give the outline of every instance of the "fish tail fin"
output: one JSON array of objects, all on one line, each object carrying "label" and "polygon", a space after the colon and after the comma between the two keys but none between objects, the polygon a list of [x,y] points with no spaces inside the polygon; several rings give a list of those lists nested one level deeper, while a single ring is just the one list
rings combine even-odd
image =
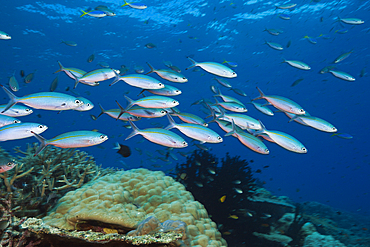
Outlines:
[{"label": "fish tail fin", "polygon": [[40,143],[40,144],[35,153],[34,156],[37,156],[48,144],[47,140],[45,138],[38,134],[32,131],[31,132],[36,138]]},{"label": "fish tail fin", "polygon": [[295,115],[291,118],[290,119],[288,122],[289,123],[295,120],[296,118],[297,120],[297,115]]},{"label": "fish tail fin", "polygon": [[227,63],[229,63],[229,61],[225,60],[222,62],[222,64]]},{"label": "fish tail fin", "polygon": [[254,131],[254,135],[259,135],[257,134],[265,133],[266,129],[264,125],[261,121],[261,120],[258,119],[259,122],[261,126],[261,130],[259,130],[255,132]]},{"label": "fish tail fin", "polygon": [[71,71],[70,72],[72,76],[75,80],[74,90],[76,88],[79,82],[79,78]]},{"label": "fish tail fin", "polygon": [[215,94],[214,96],[213,96],[217,106],[218,104],[219,106],[219,101],[217,99]]},{"label": "fish tail fin", "polygon": [[150,67],[150,71],[145,74],[146,75],[150,74],[156,71],[154,67],[148,62],[147,61],[147,65]]},{"label": "fish tail fin", "polygon": [[138,94],[138,96],[142,94],[144,95],[142,96],[146,96],[144,94],[144,92],[148,90],[144,89]]},{"label": "fish tail fin", "polygon": [[131,108],[134,104],[134,101],[128,97],[129,96],[124,95],[125,99],[127,100],[129,104],[127,106],[125,110],[126,111]]},{"label": "fish tail fin", "polygon": [[109,86],[112,86],[113,85],[122,79],[118,73],[113,69],[111,70],[113,71],[115,75],[115,79],[114,80]]},{"label": "fish tail fin", "polygon": [[265,95],[261,90],[262,89],[260,89],[257,87],[256,87],[260,94],[260,96],[256,98],[252,99],[252,101],[260,99],[263,99]]},{"label": "fish tail fin", "polygon": [[119,150],[120,148],[120,146],[118,142],[117,141],[114,145],[113,149]]},{"label": "fish tail fin", "polygon": [[101,111],[99,115],[96,117],[98,118],[106,112],[105,110],[99,102],[99,106]]},{"label": "fish tail fin", "polygon": [[123,7],[128,5],[130,4],[125,1],[127,0],[124,0],[125,3],[120,7]]},{"label": "fish tail fin", "polygon": [[229,136],[232,135],[237,134],[237,130],[233,119],[232,121],[232,131],[226,133],[225,136]]},{"label": "fish tail fin", "polygon": [[121,106],[117,100],[116,101],[116,102],[120,109],[120,112],[117,118],[115,119],[117,120],[121,117],[124,112],[125,114],[125,109]]},{"label": "fish tail fin", "polygon": [[185,70],[188,70],[197,66],[198,63],[196,61],[189,57],[186,57],[191,61],[192,65],[186,68]]},{"label": "fish tail fin", "polygon": [[82,17],[87,14],[89,13],[87,12],[85,12],[85,11],[81,9],[81,11],[84,13],[79,17]]},{"label": "fish tail fin", "polygon": [[168,108],[174,113],[180,113],[180,110],[175,107],[171,107],[173,108]]},{"label": "fish tail fin", "polygon": [[138,134],[140,134],[140,130],[129,118],[128,122],[129,120],[129,123],[131,126],[133,130],[129,135],[130,136],[127,136],[125,140],[127,140]]},{"label": "fish tail fin", "polygon": [[18,102],[18,97],[13,94],[12,92],[2,85],[0,83],[0,85],[3,89],[10,99],[8,103],[4,109],[1,113],[4,113],[5,112],[13,106]]},{"label": "fish tail fin", "polygon": [[60,69],[54,72],[54,73],[58,73],[63,71],[64,69],[63,65],[59,62],[61,61],[57,61],[60,68]]},{"label": "fish tail fin", "polygon": [[167,114],[168,119],[170,123],[165,129],[168,130],[176,127],[176,123],[172,117],[169,115],[171,114]]},{"label": "fish tail fin", "polygon": [[219,97],[223,96],[220,89],[217,87],[214,88],[217,89],[217,94],[213,96],[215,96],[215,97],[219,96]]}]

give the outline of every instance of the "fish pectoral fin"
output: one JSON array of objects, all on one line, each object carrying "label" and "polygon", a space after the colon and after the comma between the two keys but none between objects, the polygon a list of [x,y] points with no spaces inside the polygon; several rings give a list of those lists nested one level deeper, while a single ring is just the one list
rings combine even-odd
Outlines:
[{"label": "fish pectoral fin", "polygon": [[200,141],[200,145],[201,144],[207,143],[204,141]]}]

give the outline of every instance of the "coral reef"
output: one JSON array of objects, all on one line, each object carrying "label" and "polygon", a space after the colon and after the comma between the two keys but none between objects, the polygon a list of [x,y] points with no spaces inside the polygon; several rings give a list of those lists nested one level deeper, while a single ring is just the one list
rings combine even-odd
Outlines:
[{"label": "coral reef", "polygon": [[[62,229],[71,230],[83,230],[107,228],[113,229],[120,233],[126,233],[137,228],[140,222],[152,215],[161,222],[162,230],[170,229],[184,233],[184,225],[180,221],[186,223],[188,233],[182,234],[186,237],[182,244],[189,246],[228,246],[218,231],[216,225],[209,217],[202,204],[194,200],[190,192],[186,191],[183,185],[174,181],[171,177],[165,176],[163,172],[154,172],[144,169],[134,169],[127,171],[119,171],[113,174],[94,180],[78,189],[69,192],[59,200],[58,205],[42,220],[48,225]],[[144,232],[149,232],[159,226],[155,219],[148,219],[152,226],[146,224]]]},{"label": "coral reef", "polygon": [[9,193],[13,193],[13,206],[21,208],[14,214],[19,217],[28,216],[35,216],[45,214],[49,208],[53,206],[57,198],[59,198],[69,191],[82,186],[82,185],[103,175],[113,172],[113,169],[103,169],[95,164],[93,157],[84,152],[74,149],[61,149],[48,146],[40,155],[33,156],[37,148],[37,144],[28,145],[26,152],[17,147],[13,150],[22,156],[12,157],[9,153],[0,148],[0,155],[14,159],[17,164],[12,170],[0,174],[0,197],[4,197]]},{"label": "coral reef", "polygon": [[256,231],[263,233],[268,233],[270,229],[269,225],[271,221],[276,220],[287,212],[291,212],[294,208],[286,199],[274,197],[264,189],[257,187],[248,161],[240,159],[240,156],[232,157],[227,153],[225,158],[221,159],[221,164],[218,163],[218,159],[209,152],[204,150],[201,151],[195,150],[187,159],[186,163],[177,165],[175,173],[176,179],[186,186],[186,187],[194,196],[194,198],[202,203],[217,224],[224,237],[230,246],[251,246],[261,241],[252,233]]}]

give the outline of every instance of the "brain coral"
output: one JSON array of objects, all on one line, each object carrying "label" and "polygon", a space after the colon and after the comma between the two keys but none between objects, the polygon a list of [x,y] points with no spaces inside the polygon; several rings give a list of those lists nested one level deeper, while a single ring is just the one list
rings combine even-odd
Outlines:
[{"label": "brain coral", "polygon": [[168,220],[181,220],[187,224],[187,242],[191,246],[201,247],[222,246],[227,246],[226,242],[221,236],[215,223],[209,218],[206,210],[203,205],[195,201],[191,193],[185,190],[184,186],[162,172],[143,169],[135,169],[126,171],[119,171],[111,175],[107,175],[101,178],[91,182],[74,191],[69,192],[59,200],[58,205],[43,219],[45,223],[63,229],[75,229],[77,223],[87,221],[97,221],[117,225],[127,229],[135,229],[139,223],[148,217],[154,216],[161,222]]}]

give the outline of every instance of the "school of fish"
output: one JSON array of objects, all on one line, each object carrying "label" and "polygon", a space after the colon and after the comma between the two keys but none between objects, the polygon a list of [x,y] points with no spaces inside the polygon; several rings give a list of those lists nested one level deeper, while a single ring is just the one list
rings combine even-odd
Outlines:
[{"label": "school of fish", "polygon": [[[128,68],[114,69],[107,64],[100,63],[102,68],[86,71],[77,68],[65,67],[58,61],[59,69],[55,73],[63,72],[72,80],[73,88],[85,86],[97,87],[105,81],[113,79],[109,86],[114,87],[118,83],[124,83],[131,87],[140,89],[142,96],[134,99],[125,95],[124,98],[112,99],[116,101],[118,108],[107,110],[98,102],[101,112],[94,120],[105,114],[116,120],[126,121],[133,130],[126,138],[126,140],[139,134],[149,141],[170,148],[185,148],[189,146],[183,135],[200,143],[195,146],[204,149],[203,143],[223,143],[223,136],[209,127],[210,122],[225,132],[224,137],[232,136],[238,139],[244,146],[257,153],[266,155],[270,153],[266,143],[274,143],[289,151],[304,154],[309,150],[298,140],[289,134],[276,130],[270,130],[266,128],[261,120],[248,115],[247,105],[251,105],[266,116],[273,117],[276,112],[282,112],[287,116],[289,122],[295,122],[325,132],[334,133],[338,131],[332,124],[325,120],[308,113],[300,104],[305,105],[309,102],[297,102],[283,96],[265,94],[260,87],[248,94],[260,93],[258,97],[251,98],[243,90],[233,87],[233,79],[237,77],[237,73],[232,69],[238,67],[237,63],[230,61],[219,62],[209,61],[197,62],[193,56],[186,57],[191,64],[184,71],[200,69],[214,76],[214,80],[221,86],[232,90],[236,95],[231,96],[222,93],[220,88],[215,85],[211,85],[211,90],[214,94],[212,99],[202,98],[192,104],[201,106],[204,112],[213,119],[207,122],[202,118],[189,112],[184,112],[177,109],[182,105],[174,97],[183,93],[191,94],[191,92],[183,92],[172,84],[176,83],[180,86],[184,83],[191,83],[181,70],[168,61],[163,62],[167,68],[159,69],[147,62],[150,71],[144,74],[144,68],[140,66],[135,67],[135,73],[127,74]],[[39,154],[48,145],[64,148],[87,147],[100,144],[108,140],[108,136],[97,131],[79,130],[62,133],[48,140],[40,135],[50,127],[39,123],[32,123],[22,122],[16,118],[31,114],[38,109],[55,111],[59,112],[68,110],[87,111],[93,109],[94,105],[91,100],[64,93],[54,92],[57,88],[58,82],[57,76],[52,83],[49,92],[37,92],[23,96],[17,96],[12,92],[18,92],[21,88],[14,74],[9,78],[9,88],[0,84],[3,90],[9,99],[8,103],[0,106],[0,141],[6,141],[34,137],[41,143],[35,155]],[[340,55],[333,61],[334,65],[330,65],[321,70],[320,73],[330,73],[337,78],[348,81],[356,81],[353,76],[345,72],[336,69],[336,65],[349,57],[355,51],[351,50]],[[150,128],[140,129],[135,122],[143,118],[160,118],[167,117],[169,125],[164,128]],[[82,17],[102,18],[106,16],[114,17],[116,14],[106,6],[100,5],[92,9],[82,10]],[[283,59],[283,62],[297,69],[310,71],[311,67],[302,61]],[[360,18],[338,18],[338,22],[348,25],[359,25],[365,23]],[[134,9],[143,10],[147,8],[146,4],[125,2],[121,7],[128,6]],[[267,46],[277,51],[285,50],[282,45],[271,41],[264,41]],[[31,83],[36,71],[25,76],[24,71],[20,71],[25,83]],[[282,10],[288,10],[295,8],[297,4],[284,4],[275,8]],[[281,34],[282,30],[265,28],[266,31],[273,36]],[[0,30],[0,40],[10,40],[12,36]],[[8,170],[14,164],[7,163],[0,166],[0,172]],[[280,13],[279,17],[284,20],[291,20],[290,13]],[[313,44],[318,43],[318,38],[307,36],[303,37]],[[73,47],[78,46],[75,42],[61,40],[64,44]],[[86,61],[90,64],[94,59],[96,54],[92,54]],[[149,43],[144,46],[150,49],[155,48],[154,44]],[[120,102],[125,99],[128,105],[123,108]],[[175,128],[180,131],[181,135],[170,130]],[[337,133],[338,137],[342,136],[347,139],[348,135]],[[302,79],[298,79],[291,86],[297,85]],[[179,123],[172,118],[177,117],[183,122]],[[244,97],[242,100],[233,96]],[[152,95],[146,97],[147,92]],[[287,47],[291,46],[289,41]]]}]

